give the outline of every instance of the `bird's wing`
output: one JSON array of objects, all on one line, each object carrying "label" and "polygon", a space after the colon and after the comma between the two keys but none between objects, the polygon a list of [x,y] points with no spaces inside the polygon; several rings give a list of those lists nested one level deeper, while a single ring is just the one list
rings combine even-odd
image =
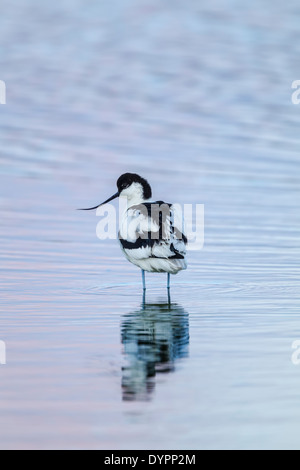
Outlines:
[{"label": "bird's wing", "polygon": [[129,208],[126,213],[121,225],[119,235],[121,246],[127,255],[134,259],[144,259],[152,256],[152,249],[155,242],[155,236],[150,234],[158,233],[159,227],[151,218],[149,215],[149,204],[141,204]]},{"label": "bird's wing", "polygon": [[152,252],[154,256],[165,258],[184,258],[186,254],[187,237],[184,234],[184,223],[182,211],[180,206],[168,204],[169,210],[165,212],[161,211],[162,215],[160,222],[160,231],[162,235],[158,244],[154,245]]},{"label": "bird's wing", "polygon": [[159,201],[155,203],[145,203],[129,208],[123,220],[120,230],[120,242],[123,249],[131,257],[137,259],[143,259],[151,257],[164,258],[185,258],[187,240],[183,232],[183,223],[181,210],[176,206]]},{"label": "bird's wing", "polygon": [[175,251],[183,255],[187,254],[186,253],[186,247],[188,243],[188,240],[185,234],[184,219],[182,211],[180,205],[171,205],[171,220],[172,240],[174,247]]}]

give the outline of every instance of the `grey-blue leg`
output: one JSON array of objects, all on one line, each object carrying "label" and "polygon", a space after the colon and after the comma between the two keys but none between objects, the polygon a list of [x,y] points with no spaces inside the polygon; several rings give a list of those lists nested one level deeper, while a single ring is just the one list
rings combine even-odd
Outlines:
[{"label": "grey-blue leg", "polygon": [[143,290],[143,299],[142,306],[144,310],[146,306],[146,290]]},{"label": "grey-blue leg", "polygon": [[142,274],[143,288],[144,292],[146,289],[145,276],[145,272],[146,271],[142,270]]},{"label": "grey-blue leg", "polygon": [[170,273],[168,273],[167,284],[167,288],[170,289]]}]

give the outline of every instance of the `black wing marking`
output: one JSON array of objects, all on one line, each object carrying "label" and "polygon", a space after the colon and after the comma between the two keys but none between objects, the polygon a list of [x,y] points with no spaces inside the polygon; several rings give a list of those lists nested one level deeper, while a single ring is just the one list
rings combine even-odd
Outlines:
[{"label": "black wing marking", "polygon": [[[187,238],[174,224],[174,219],[172,211],[172,204],[166,203],[162,201],[157,201],[150,203],[144,203],[130,207],[130,210],[136,211],[141,214],[147,221],[150,217],[159,230],[155,231],[136,231],[136,240],[132,242],[124,239],[120,238],[120,242],[123,248],[127,250],[136,250],[142,248],[152,248],[163,243],[167,245],[169,250],[174,254],[166,258],[171,259],[184,259],[185,251],[183,247],[187,244]],[[172,241],[181,241],[181,250],[177,250]],[[160,258],[162,257],[151,254],[153,258]]]}]

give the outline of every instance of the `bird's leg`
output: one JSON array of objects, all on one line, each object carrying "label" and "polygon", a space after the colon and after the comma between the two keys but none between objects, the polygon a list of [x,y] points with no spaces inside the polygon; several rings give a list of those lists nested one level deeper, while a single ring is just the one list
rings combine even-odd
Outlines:
[{"label": "bird's leg", "polygon": [[170,289],[168,289],[168,302],[169,308],[171,305],[171,300]]},{"label": "bird's leg", "polygon": [[144,293],[146,290],[145,276],[145,272],[146,271],[142,270],[142,274],[143,288]]},{"label": "bird's leg", "polygon": [[142,306],[144,310],[146,306],[146,290],[143,290],[143,297]]},{"label": "bird's leg", "polygon": [[170,288],[170,273],[168,273],[167,282],[168,299],[168,303],[170,307],[171,304]]}]

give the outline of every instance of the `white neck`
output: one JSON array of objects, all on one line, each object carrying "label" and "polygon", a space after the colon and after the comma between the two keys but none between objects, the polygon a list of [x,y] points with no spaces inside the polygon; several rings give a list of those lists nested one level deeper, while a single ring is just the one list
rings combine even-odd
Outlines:
[{"label": "white neck", "polygon": [[128,188],[127,188],[121,192],[120,196],[128,198],[127,199],[127,208],[143,203],[145,201],[143,197],[143,190],[142,186],[138,183],[134,183]]}]

